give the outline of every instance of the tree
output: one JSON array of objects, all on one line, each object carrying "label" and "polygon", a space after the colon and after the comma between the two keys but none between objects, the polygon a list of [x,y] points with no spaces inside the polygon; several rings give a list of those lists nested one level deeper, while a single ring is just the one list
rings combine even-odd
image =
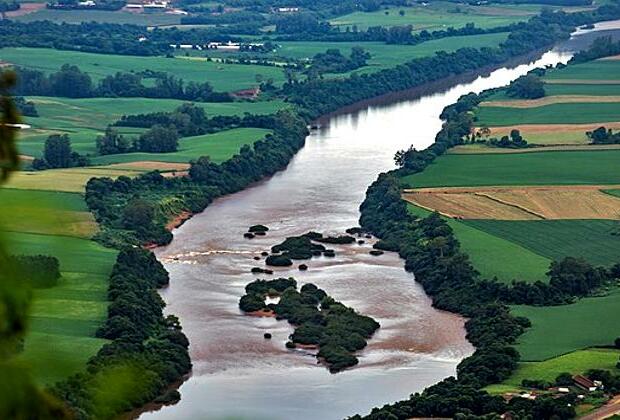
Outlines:
[{"label": "tree", "polygon": [[130,141],[111,127],[107,127],[103,136],[97,137],[96,142],[97,151],[99,155],[104,155],[124,153],[131,151],[131,146]]},{"label": "tree", "polygon": [[515,80],[507,89],[507,95],[514,98],[531,99],[537,99],[545,96],[544,83],[540,78],[532,74],[527,74],[529,75],[522,76]]},{"label": "tree", "polygon": [[45,143],[44,149],[43,158],[48,168],[67,168],[71,166],[72,160],[72,150],[69,136],[66,134],[61,135],[57,134],[53,134],[48,137]]},{"label": "tree", "polygon": [[155,211],[153,206],[147,201],[138,197],[135,197],[130,200],[123,211],[123,224],[125,228],[140,230],[146,229],[152,225],[152,223]]},{"label": "tree", "polygon": [[61,96],[75,98],[92,97],[92,81],[89,75],[80,71],[78,67],[74,65],[64,64],[61,68],[59,72],[55,73],[50,76],[50,83],[53,93],[57,96]]},{"label": "tree", "polygon": [[138,150],[143,152],[160,153],[168,153],[177,151],[179,138],[178,133],[173,127],[166,127],[158,125],[154,125],[151,129],[140,136],[137,143]]}]

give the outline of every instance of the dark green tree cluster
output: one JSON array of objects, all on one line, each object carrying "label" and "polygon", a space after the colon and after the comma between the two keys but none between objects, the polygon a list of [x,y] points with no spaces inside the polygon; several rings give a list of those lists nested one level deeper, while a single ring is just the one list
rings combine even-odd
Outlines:
[{"label": "dark green tree cluster", "polygon": [[353,47],[350,56],[346,57],[341,53],[339,49],[328,49],[326,52],[317,54],[313,57],[311,65],[306,73],[319,75],[325,73],[345,73],[357,69],[366,65],[367,61],[370,57],[370,54],[360,47]]},{"label": "dark green tree cluster", "polygon": [[612,129],[607,129],[602,126],[594,130],[586,132],[586,136],[590,139],[592,144],[620,144],[620,133],[614,133]]},{"label": "dark green tree cluster", "polygon": [[514,98],[529,99],[537,99],[545,96],[544,83],[539,77],[533,74],[528,74],[520,77],[511,83],[506,90],[507,95]]},{"label": "dark green tree cluster", "polygon": [[79,167],[87,166],[90,163],[88,158],[72,150],[70,139],[67,134],[52,134],[46,140],[42,158],[36,158],[32,163],[32,168],[39,170],[60,168]]},{"label": "dark green tree cluster", "polygon": [[[163,98],[193,101],[216,102],[230,102],[234,99],[227,93],[214,91],[209,82],[193,82],[186,83],[182,80],[163,72],[144,71],[137,73],[128,73],[118,72],[113,75],[109,75],[100,80],[97,85],[94,84],[89,74],[80,70],[77,65],[64,64],[58,71],[47,75],[41,71],[27,68],[17,68],[19,81],[14,92],[19,95],[54,96],[74,98],[103,97],[132,97]],[[143,84],[146,79],[154,83],[147,85]]]},{"label": "dark green tree cluster", "polygon": [[39,117],[38,112],[35,105],[33,101],[28,101],[22,97],[14,97],[14,102],[16,107],[22,116],[35,117]]},{"label": "dark green tree cluster", "polygon": [[[110,278],[108,293],[110,303],[106,320],[96,336],[112,340],[103,346],[95,356],[88,361],[86,371],[72,376],[54,386],[52,392],[66,402],[77,418],[113,418],[122,413],[141,406],[163,395],[170,384],[180,379],[192,369],[188,351],[189,342],[182,331],[178,321],[174,316],[163,317],[164,302],[155,290],[169,283],[168,274],[151,252],[138,248],[130,248],[120,252]],[[102,394],[107,395],[102,401]]]},{"label": "dark green tree cluster", "polygon": [[[364,348],[368,340],[379,327],[378,323],[370,317],[361,315],[330,297],[321,289],[312,284],[304,284],[298,292],[296,282],[293,278],[285,279],[281,278],[273,280],[256,280],[246,286],[246,294],[240,300],[240,308],[247,312],[262,310],[272,310],[279,319],[285,319],[296,327],[286,347],[293,348],[297,345],[314,345],[318,347],[317,357],[326,363],[332,374],[357,364],[358,360],[354,353]],[[277,304],[264,304],[267,295],[281,297]]]},{"label": "dark green tree cluster", "polygon": [[56,257],[41,255],[21,255],[12,257],[13,262],[17,268],[21,278],[30,286],[36,288],[48,288],[56,285],[61,276],[59,262]]},{"label": "dark green tree cluster", "polygon": [[514,149],[521,148],[525,148],[530,147],[528,143],[522,136],[519,130],[516,129],[512,129],[509,135],[503,136],[499,139],[495,138],[491,138],[485,141],[487,143],[494,147],[503,148],[509,148]]}]

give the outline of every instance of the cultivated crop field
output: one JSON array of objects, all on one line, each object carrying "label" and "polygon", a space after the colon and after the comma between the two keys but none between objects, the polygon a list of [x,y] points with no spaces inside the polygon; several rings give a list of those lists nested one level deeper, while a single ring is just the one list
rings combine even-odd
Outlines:
[{"label": "cultivated crop field", "polygon": [[620,235],[617,234],[620,229],[620,222],[611,220],[542,220],[520,221],[490,220],[464,220],[463,223],[517,244],[549,259],[561,259],[567,256],[575,256],[584,258],[593,264],[609,266],[620,261]]},{"label": "cultivated crop field", "polygon": [[497,126],[503,126],[525,124],[562,124],[570,121],[575,124],[594,123],[617,122],[620,118],[620,102],[603,102],[593,103],[559,103],[537,107],[523,108],[515,108],[488,106],[483,106],[478,109],[476,113],[479,125],[486,125],[490,127]]},{"label": "cultivated crop field", "polygon": [[104,23],[127,24],[146,26],[172,25],[180,23],[180,15],[161,13],[139,13],[122,11],[86,10],[76,10],[68,11],[49,9],[43,8],[35,12],[22,15],[15,19],[22,22],[31,22],[45,20],[75,24],[94,21]]},{"label": "cultivated crop field", "polygon": [[532,327],[519,337],[517,347],[523,361],[537,361],[544,360],[574,351],[597,345],[601,346],[611,345],[618,335],[618,318],[612,315],[620,313],[620,289],[616,288],[606,296],[600,297],[584,298],[573,304],[564,306],[542,307],[520,306],[513,307],[513,314],[520,316],[526,316],[532,323]]},{"label": "cultivated crop field", "polygon": [[21,171],[14,174],[6,185],[7,188],[69,192],[83,193],[86,184],[91,177],[109,177],[114,179],[120,176],[134,176],[139,173],[134,170],[125,170],[110,168],[86,167],[88,168],[81,168],[55,169],[32,172]]},{"label": "cultivated crop field", "polygon": [[256,75],[260,73],[265,79],[273,79],[275,84],[281,84],[285,79],[282,69],[275,67],[254,65],[226,64],[200,60],[191,60],[180,58],[152,57],[144,57],[100,54],[39,48],[2,48],[0,52],[0,59],[15,65],[36,69],[48,73],[56,71],[64,64],[70,64],[77,65],[82,71],[86,72],[95,80],[120,72],[151,70],[169,73],[186,81],[203,82],[207,81],[218,91],[235,91],[251,88],[257,85]]},{"label": "cultivated crop field", "polygon": [[438,157],[432,164],[421,173],[402,178],[404,185],[410,188],[462,186],[527,185],[603,185],[620,183],[620,171],[617,170],[620,159],[620,150],[549,152],[514,154],[488,154],[462,155],[450,154]]},{"label": "cultivated crop field", "polygon": [[545,186],[543,187],[517,187],[439,188],[406,190],[404,196],[406,200],[423,207],[434,209],[447,216],[466,219],[527,220],[558,219],[613,219],[620,220],[620,199],[600,191],[614,186]]},{"label": "cultivated crop field", "polygon": [[583,81],[603,81],[615,80],[620,84],[620,60],[608,60],[602,59],[574,65],[571,65],[561,69],[556,69],[548,73],[544,76],[544,80],[549,83],[562,83],[565,81],[572,81],[576,80]]},{"label": "cultivated crop field", "polygon": [[[24,351],[20,356],[31,368],[36,380],[42,384],[49,385],[83,369],[86,362],[107,341],[95,338],[95,330],[106,315],[107,305],[107,282],[117,251],[102,247],[91,240],[68,236],[72,234],[85,236],[89,233],[84,227],[84,219],[93,217],[85,211],[82,195],[50,192],[2,190],[2,198],[10,204],[3,218],[10,216],[12,220],[25,214],[35,217],[26,227],[23,223],[11,224],[12,232],[2,232],[3,237],[11,244],[11,252],[18,255],[52,255],[59,259],[62,276],[58,285],[51,288],[34,290],[30,321],[31,325],[24,343]],[[38,230],[40,234],[14,231],[22,228],[26,231]],[[64,234],[57,231],[63,227],[67,228]],[[94,227],[89,219],[91,234]],[[12,211],[20,211],[17,217]],[[65,220],[53,220],[62,216]],[[47,222],[55,224],[46,227]]]}]

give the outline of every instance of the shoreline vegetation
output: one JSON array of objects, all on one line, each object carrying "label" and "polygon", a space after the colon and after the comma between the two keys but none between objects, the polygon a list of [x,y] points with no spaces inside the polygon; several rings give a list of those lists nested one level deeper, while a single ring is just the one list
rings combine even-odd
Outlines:
[{"label": "shoreline vegetation", "polygon": [[[392,92],[405,90],[502,63],[567,38],[576,26],[620,17],[620,6],[606,5],[593,11],[572,13],[546,11],[523,24],[515,25],[507,40],[498,48],[466,48],[432,57],[418,58],[392,69],[335,80],[320,79],[286,83],[278,93],[297,106],[297,110],[281,111],[274,115],[269,128],[274,132],[250,146],[243,146],[237,155],[218,165],[205,156],[191,162],[187,177],[166,178],[155,171],[132,178],[92,178],[86,186],[86,201],[102,231],[94,238],[102,244],[120,250],[109,284],[108,297],[110,303],[107,319],[96,335],[110,340],[89,362],[85,371],[55,385],[51,392],[64,401],[80,418],[112,417],[157,400],[164,402],[178,400],[178,392],[169,390],[169,384],[177,382],[191,371],[187,340],[176,317],[163,315],[164,302],[155,290],[168,284],[168,274],[152,253],[139,247],[166,244],[172,239],[169,223],[181,214],[185,217],[204,210],[215,198],[238,191],[283,169],[304,144],[309,121],[353,103]],[[441,296],[436,306],[468,315],[468,339],[479,348],[474,355],[459,366],[459,380],[448,379],[424,392],[446,392],[458,400],[471,398],[477,404],[482,401],[496,407],[499,400],[487,396],[476,388],[506,376],[515,366],[516,353],[509,345],[528,324],[525,319],[511,317],[503,305],[490,305],[479,309],[469,302],[466,311],[459,311],[462,300],[474,298],[460,283],[449,285],[464,295],[452,303],[453,296]],[[412,221],[399,200],[389,203],[396,214],[389,227],[368,213],[373,194],[378,201],[384,193],[396,199],[395,179],[383,175],[369,190],[369,197],[362,206],[362,226],[383,239],[383,249],[403,252],[399,242],[411,236],[402,229]],[[461,279],[473,274],[454,243],[442,244],[435,240],[433,251],[420,253],[416,247],[407,258],[406,269],[415,271],[420,279],[446,276]],[[356,349],[364,342],[356,336],[352,343],[326,343],[322,357],[338,369],[352,362],[355,357],[341,350]],[[419,238],[433,240],[447,228],[435,218],[420,222]],[[301,292],[288,291],[292,300],[316,299],[326,293],[311,285],[304,285]],[[18,23],[2,24],[0,39],[15,30],[19,33],[8,45],[23,42],[23,35],[33,35]],[[317,332],[302,324],[296,340],[300,345],[312,341],[319,342],[326,332],[302,338],[301,333]],[[88,23],[80,29],[61,26],[76,31],[90,28],[105,39],[110,28]],[[344,318],[359,316],[339,303],[330,301],[326,309],[338,308]],[[378,326],[364,318],[364,327],[356,333],[367,339]],[[120,33],[136,39],[141,34],[137,28],[112,25]],[[422,281],[428,294],[436,299],[444,286]],[[434,266],[445,261],[446,254],[451,249],[457,265]],[[434,273],[419,265],[419,257],[428,257]],[[160,53],[160,46],[149,43],[147,55]],[[432,152],[443,153],[448,147],[443,141]],[[48,22],[39,29],[58,31],[55,25]],[[448,414],[449,410],[438,410],[428,409],[435,415]],[[488,361],[497,357],[501,366],[491,366]],[[295,310],[291,308],[286,319],[294,319]],[[330,312],[323,315],[316,309],[329,325]],[[129,53],[133,45],[123,45],[125,53]],[[454,268],[463,269],[462,273],[449,272]],[[102,396],[102,389],[111,389],[110,393]]]},{"label": "shoreline vegetation", "polygon": [[[256,280],[245,286],[246,293],[239,301],[239,308],[249,316],[274,316],[277,320],[285,319],[296,328],[286,344],[286,348],[291,349],[299,348],[319,351],[315,354],[319,363],[324,363],[332,374],[357,365],[359,361],[355,353],[366,347],[368,340],[380,326],[373,318],[359,314],[353,309],[333,299],[323,290],[310,283],[305,284],[298,290],[295,278],[280,278],[271,280]],[[279,299],[277,303],[266,303],[266,297]]]}]

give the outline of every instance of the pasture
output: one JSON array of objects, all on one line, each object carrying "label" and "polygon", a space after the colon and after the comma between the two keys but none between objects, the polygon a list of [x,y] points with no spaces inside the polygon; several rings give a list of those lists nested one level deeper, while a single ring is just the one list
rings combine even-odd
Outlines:
[{"label": "pasture", "polygon": [[620,199],[605,193],[600,189],[615,187],[611,186],[546,186],[542,187],[503,187],[443,188],[406,190],[405,199],[420,206],[433,209],[447,216],[465,219],[526,220],[561,219],[611,219],[620,220]]},{"label": "pasture", "polygon": [[236,91],[257,86],[256,77],[259,73],[265,79],[273,79],[276,85],[281,84],[285,79],[282,69],[276,67],[255,65],[225,64],[201,60],[189,60],[181,58],[151,57],[145,57],[101,54],[40,48],[1,48],[0,53],[0,59],[15,65],[39,70],[48,73],[57,71],[65,63],[77,65],[83,71],[87,73],[95,80],[120,72],[125,72],[149,70],[169,73],[186,81],[204,82],[208,81],[216,91]]},{"label": "pasture", "polygon": [[558,375],[564,372],[570,373],[574,375],[579,374],[583,374],[590,369],[599,369],[608,370],[615,373],[620,373],[616,366],[617,362],[620,357],[620,351],[614,349],[592,348],[590,349],[580,350],[538,362],[522,362],[511,376],[500,384],[490,386],[486,388],[490,393],[497,389],[503,392],[505,388],[514,390],[520,388],[521,384],[524,379],[533,380],[541,380],[553,383]]},{"label": "pasture", "polygon": [[620,150],[602,150],[598,151],[570,151],[512,154],[479,154],[465,155],[449,154],[439,157],[421,173],[407,176],[402,178],[403,185],[410,188],[457,186],[532,185],[597,185],[620,184],[620,173],[617,169],[620,158]]},{"label": "pasture", "polygon": [[571,103],[558,103],[536,107],[522,108],[510,107],[480,106],[475,112],[478,125],[497,126],[510,126],[522,124],[565,124],[568,120],[573,124],[595,123],[616,122],[620,121],[620,102],[607,102],[589,103],[575,102]]},{"label": "pasture", "polygon": [[620,84],[551,84],[547,83],[544,87],[546,94],[551,96],[562,95],[584,95],[607,96],[616,96],[620,95]]},{"label": "pasture", "polygon": [[254,128],[239,128],[211,134],[182,138],[179,142],[179,147],[177,152],[167,153],[133,153],[110,155],[96,157],[92,159],[92,164],[106,164],[123,163],[144,161],[159,162],[185,163],[203,156],[209,156],[215,163],[220,163],[228,159],[238,152],[241,146],[248,144],[250,145],[263,138],[270,132],[270,130]]},{"label": "pasture", "polygon": [[[123,115],[127,115],[163,111],[171,111],[182,105],[185,101],[169,99],[125,98],[95,98],[81,99],[38,97],[28,97],[37,107],[39,117],[28,117],[24,120],[33,128],[20,131],[19,153],[31,156],[40,156],[42,152],[45,141],[51,133],[69,134],[74,150],[83,154],[96,154],[95,141],[97,136],[102,134],[106,127],[115,122]],[[207,115],[242,115],[247,112],[253,114],[270,114],[289,106],[280,100],[273,101],[216,103],[194,103],[205,109]],[[122,127],[117,127],[118,131],[126,135],[131,136],[141,133],[142,129]]]},{"label": "pasture", "polygon": [[[490,137],[501,138],[501,136],[508,135],[512,129],[516,129],[520,131],[521,135],[531,144],[547,146],[556,145],[585,145],[591,143],[585,132],[594,130],[602,125],[601,123],[589,123],[587,124],[520,124],[509,126],[498,126],[490,127]],[[620,129],[620,121],[604,123],[605,128],[611,128],[615,130]],[[511,149],[502,151],[520,153],[541,150],[537,149]],[[485,145],[475,145],[483,147]],[[466,145],[470,147],[474,145]]]},{"label": "pasture", "polygon": [[476,27],[488,28],[508,25],[512,23],[526,20],[535,14],[540,8],[536,6],[472,6],[439,1],[411,7],[392,7],[371,12],[355,12],[329,20],[332,26],[349,27],[355,26],[360,29],[365,29],[372,26],[395,26],[412,25],[414,31],[426,30],[430,31],[441,30],[450,27],[458,28],[463,27],[468,23],[474,23]]},{"label": "pasture", "polygon": [[519,306],[512,307],[513,315],[528,317],[533,325],[523,335],[518,338],[517,349],[521,355],[521,361],[541,361],[579,350],[594,346],[612,345],[619,332],[617,318],[614,314],[620,313],[620,289],[617,288],[605,296],[584,298],[573,304],[569,305],[545,307]]},{"label": "pasture", "polygon": [[546,258],[558,260],[568,256],[581,257],[596,265],[610,266],[620,261],[620,235],[616,235],[620,227],[620,222],[611,220],[541,220],[519,221],[491,220],[464,220],[463,223],[516,244]]},{"label": "pasture", "polygon": [[[545,274],[549,267],[551,260],[500,236],[492,234],[454,219],[446,218],[447,222],[454,232],[464,252],[467,253],[473,265],[480,273],[482,278],[492,279],[496,276],[498,281],[508,283],[515,279],[531,282],[547,280]],[[413,205],[408,205],[409,212],[423,218],[431,213],[429,211]],[[515,265],[515,261],[523,262]]]}]

